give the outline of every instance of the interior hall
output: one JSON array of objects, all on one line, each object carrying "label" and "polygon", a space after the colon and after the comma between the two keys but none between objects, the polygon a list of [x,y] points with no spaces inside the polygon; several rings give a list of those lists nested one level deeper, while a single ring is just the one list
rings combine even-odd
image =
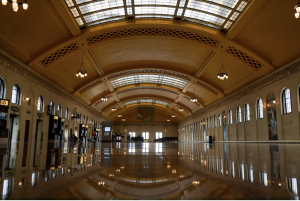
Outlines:
[{"label": "interior hall", "polygon": [[0,187],[2,199],[54,199],[131,200],[256,199],[299,199],[298,191],[300,138],[300,0],[38,0],[0,0]]}]

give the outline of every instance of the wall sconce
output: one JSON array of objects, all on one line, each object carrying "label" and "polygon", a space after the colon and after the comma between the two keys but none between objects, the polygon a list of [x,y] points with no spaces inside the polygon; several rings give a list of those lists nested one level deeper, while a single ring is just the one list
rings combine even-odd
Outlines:
[{"label": "wall sconce", "polygon": [[277,101],[278,102],[279,101],[273,100],[274,105]]},{"label": "wall sconce", "polygon": [[24,100],[28,101],[27,102],[31,99],[27,96],[23,98],[25,99]]},{"label": "wall sconce", "polygon": [[20,183],[17,185],[21,186],[22,184],[22,182],[18,182]]}]

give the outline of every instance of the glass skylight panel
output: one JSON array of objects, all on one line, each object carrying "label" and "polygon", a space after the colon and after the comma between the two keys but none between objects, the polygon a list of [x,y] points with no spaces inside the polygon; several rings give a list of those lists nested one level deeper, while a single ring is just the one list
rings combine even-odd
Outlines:
[{"label": "glass skylight panel", "polygon": [[133,104],[137,104],[138,101],[137,100],[133,100],[131,101],[126,102],[125,101],[124,106],[132,105]]},{"label": "glass skylight panel", "polygon": [[68,6],[69,7],[73,7],[74,5],[73,1],[71,0],[66,0],[66,2]]},{"label": "glass skylight panel", "polygon": [[87,24],[88,23],[95,21],[104,19],[112,17],[122,16],[126,15],[125,14],[124,8],[119,8],[115,9],[107,10],[103,11],[99,11],[99,12],[87,15],[84,16],[84,18]]},{"label": "glass skylight panel", "polygon": [[81,6],[79,6],[79,8],[83,15],[88,13],[93,12],[110,8],[123,7],[124,5],[123,0],[106,0],[102,1],[98,1],[93,3],[86,4]]},{"label": "glass skylight panel", "polygon": [[141,98],[140,103],[153,103],[153,100],[151,99],[142,99]]},{"label": "glass skylight panel", "polygon": [[199,1],[197,0],[190,0],[187,7],[207,12],[224,17],[226,18],[230,14],[231,10],[223,7],[208,3]]},{"label": "glass skylight panel", "polygon": [[164,106],[168,107],[169,103],[163,101],[157,100],[156,100],[155,104],[163,105]]},{"label": "glass skylight panel", "polygon": [[134,0],[134,4],[137,5],[160,5],[175,6],[177,5],[177,0]]},{"label": "glass skylight panel", "polygon": [[80,27],[86,26],[88,27],[108,22],[127,19],[128,16],[133,16],[133,18],[161,18],[174,19],[175,16],[183,16],[183,21],[187,21],[211,27],[220,30],[221,28],[228,29],[232,26],[233,22],[237,20],[241,15],[241,13],[245,8],[249,4],[250,0],[175,0],[101,0],[65,0],[66,4],[69,8],[74,18]]},{"label": "glass skylight panel", "polygon": [[140,7],[135,7],[135,14],[159,14],[170,15],[174,15],[175,9],[175,8],[168,7],[154,6],[144,6]]}]

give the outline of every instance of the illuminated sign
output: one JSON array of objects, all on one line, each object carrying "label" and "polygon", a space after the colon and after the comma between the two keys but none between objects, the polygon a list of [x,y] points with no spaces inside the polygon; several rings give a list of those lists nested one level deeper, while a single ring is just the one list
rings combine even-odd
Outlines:
[{"label": "illuminated sign", "polygon": [[82,125],[82,127],[85,127],[85,125]]},{"label": "illuminated sign", "polygon": [[56,116],[52,117],[56,120],[58,120],[58,116]]},{"label": "illuminated sign", "polygon": [[7,100],[1,100],[0,103],[1,106],[8,106],[9,101]]},{"label": "illuminated sign", "polygon": [[65,119],[61,119],[61,122],[65,122]]},{"label": "illuminated sign", "polygon": [[11,109],[12,111],[19,112],[19,108],[17,107],[13,107],[12,105]]}]

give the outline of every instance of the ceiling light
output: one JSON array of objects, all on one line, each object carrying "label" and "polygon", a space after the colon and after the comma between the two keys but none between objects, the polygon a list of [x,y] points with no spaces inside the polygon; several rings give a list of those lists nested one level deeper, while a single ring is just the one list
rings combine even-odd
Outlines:
[{"label": "ceiling light", "polygon": [[113,108],[110,110],[115,111],[116,111],[116,108]]},{"label": "ceiling light", "polygon": [[167,119],[167,121],[170,121],[170,119]]},{"label": "ceiling light", "polygon": [[223,80],[228,79],[228,74],[227,74],[223,65],[223,59],[222,52],[223,46],[221,46],[221,58],[222,64],[220,70],[218,74],[218,79]]},{"label": "ceiling light", "polygon": [[102,97],[101,100],[103,101],[107,101],[108,100],[107,97]]},{"label": "ceiling light", "polygon": [[2,0],[2,5],[7,5],[7,1],[8,2],[12,3],[12,8],[16,13],[18,10],[18,5],[23,5],[23,9],[25,10],[29,9],[28,8],[27,0],[22,0],[25,2],[19,3],[16,1],[18,0]]},{"label": "ceiling light", "polygon": [[176,117],[174,113],[172,116],[173,118]]},{"label": "ceiling light", "polygon": [[83,45],[85,44],[82,44],[82,62],[79,69],[76,74],[76,77],[85,78],[83,77],[87,76],[87,70],[86,72],[84,67],[83,60],[83,49],[84,51]]},{"label": "ceiling light", "polygon": [[194,92],[194,79],[193,82],[193,97],[190,99],[192,103],[193,101],[194,103],[198,101],[197,100],[195,97]]},{"label": "ceiling light", "polygon": [[184,110],[181,106],[179,109],[180,112],[183,112]]},{"label": "ceiling light", "polygon": [[120,120],[125,121],[127,120],[124,118]]},{"label": "ceiling light", "polygon": [[122,114],[118,114],[118,117],[122,117]]},{"label": "ceiling light", "polygon": [[300,12],[300,0],[298,0],[298,2],[294,7],[295,12],[296,10],[295,17],[295,18],[299,18]]}]

